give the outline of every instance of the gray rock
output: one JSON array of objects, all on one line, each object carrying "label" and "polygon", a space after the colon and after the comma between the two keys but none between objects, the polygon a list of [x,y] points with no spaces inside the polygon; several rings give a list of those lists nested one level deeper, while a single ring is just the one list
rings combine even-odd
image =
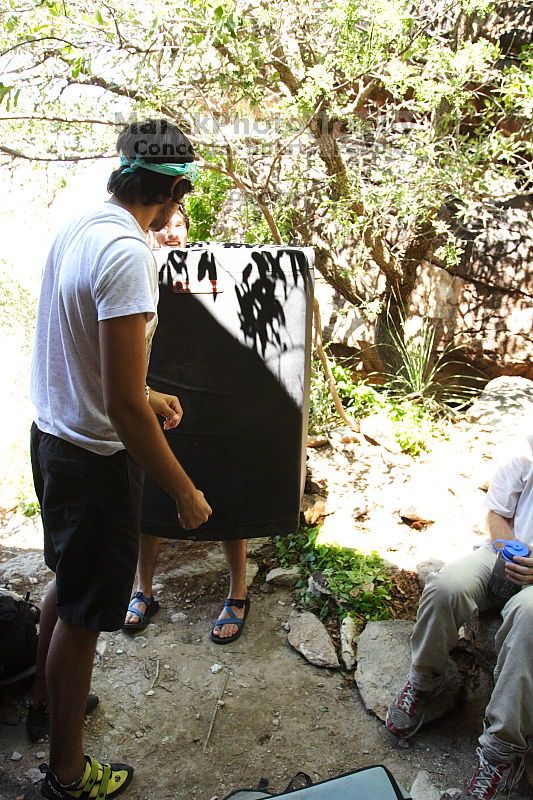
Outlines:
[{"label": "gray rock", "polygon": [[468,413],[468,420],[493,428],[509,430],[509,434],[517,434],[516,426],[527,417],[533,415],[533,381],[526,378],[513,376],[503,376],[491,380],[485,387],[479,398],[472,405]]},{"label": "gray rock", "polygon": [[417,574],[420,587],[424,588],[426,582],[429,575],[434,572],[438,572],[443,567],[445,562],[438,559],[428,559],[416,565],[415,570]]},{"label": "gray rock", "polygon": [[[355,675],[355,680],[366,708],[384,721],[388,706],[396,697],[404,685],[410,664],[410,636],[413,625],[410,621],[390,620],[379,622],[369,622],[359,638],[357,649],[357,669]],[[426,722],[441,716],[453,707],[461,685],[461,679],[455,663],[450,659],[448,663],[448,685],[445,691],[438,695],[427,707]]]},{"label": "gray rock", "polygon": [[420,771],[417,774],[410,790],[410,797],[414,800],[440,800],[441,796],[441,792],[433,783],[428,772],[426,771]]},{"label": "gray rock", "polygon": [[187,615],[183,612],[176,612],[172,614],[170,618],[172,623],[181,623],[187,620]]},{"label": "gray rock", "polygon": [[314,494],[304,494],[302,498],[301,507],[301,511],[308,525],[316,525],[326,514],[331,512],[326,512],[326,501],[324,497]]},{"label": "gray rock", "polygon": [[30,585],[36,581],[48,581],[52,578],[52,573],[46,566],[41,552],[26,552],[0,564],[0,585],[9,585],[14,588],[23,587]]},{"label": "gray rock", "polygon": [[423,480],[419,477],[412,480],[405,486],[402,492],[403,500],[399,513],[401,517],[413,521],[434,522],[445,514],[449,512],[450,503],[453,497],[448,489],[437,480],[429,476]]},{"label": "gray rock", "polygon": [[361,420],[360,425],[362,434],[373,442],[376,442],[388,451],[397,454],[401,453],[401,447],[395,437],[396,429],[393,422],[382,412],[377,412],[366,417]]},{"label": "gray rock", "polygon": [[313,614],[309,612],[304,612],[291,618],[288,640],[292,647],[302,654],[305,659],[316,666],[336,669],[340,666],[334,645],[323,623]]},{"label": "gray rock", "polygon": [[[185,545],[188,549],[185,561],[180,561],[179,551],[176,555],[174,564],[165,569],[164,580],[181,583],[188,582],[194,583],[195,588],[202,588],[210,586],[222,577],[228,575],[228,569],[223,550],[219,542],[203,542],[201,547],[194,547],[188,541]],[[259,553],[269,541],[266,537],[259,539],[248,539],[247,544],[247,586],[250,586],[258,571],[258,565],[251,560],[254,553]]]},{"label": "gray rock", "polygon": [[288,588],[294,587],[299,578],[299,571],[298,567],[292,567],[287,569],[283,568],[276,568],[271,570],[266,577],[266,582],[276,586]]},{"label": "gray rock", "polygon": [[341,652],[341,659],[345,667],[349,672],[353,670],[356,662],[355,643],[358,636],[358,625],[352,617],[346,616],[341,624],[340,630]]},{"label": "gray rock", "polygon": [[249,588],[252,584],[259,571],[259,568],[257,563],[248,559],[246,565],[246,587]]},{"label": "gray rock", "polygon": [[32,783],[35,784],[41,781],[43,777],[43,775],[40,770],[40,769],[35,767],[29,769],[24,772],[25,777]]}]

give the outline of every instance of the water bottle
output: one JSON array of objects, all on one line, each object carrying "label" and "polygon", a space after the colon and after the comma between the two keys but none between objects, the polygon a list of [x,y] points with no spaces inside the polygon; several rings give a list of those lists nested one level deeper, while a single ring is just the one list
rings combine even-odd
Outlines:
[{"label": "water bottle", "polygon": [[527,557],[530,555],[530,550],[526,545],[517,540],[510,540],[498,539],[493,542],[493,549],[498,555],[491,577],[489,585],[489,593],[493,599],[506,602],[522,588],[521,586],[511,582],[507,577],[505,567],[505,562],[513,562],[514,556]]}]

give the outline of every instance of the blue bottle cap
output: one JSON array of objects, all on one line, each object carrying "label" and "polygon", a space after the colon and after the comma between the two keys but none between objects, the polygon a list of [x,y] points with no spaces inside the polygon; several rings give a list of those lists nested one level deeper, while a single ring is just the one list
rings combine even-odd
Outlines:
[{"label": "blue bottle cap", "polygon": [[507,542],[500,550],[501,554],[505,561],[512,561],[514,556],[528,557],[530,553],[529,548],[521,542],[517,540],[512,540]]}]

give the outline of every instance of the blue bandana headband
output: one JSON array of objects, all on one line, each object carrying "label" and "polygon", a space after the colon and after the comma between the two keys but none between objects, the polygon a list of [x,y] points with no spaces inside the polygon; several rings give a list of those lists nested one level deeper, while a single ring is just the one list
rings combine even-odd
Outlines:
[{"label": "blue bandana headband", "polygon": [[127,167],[122,170],[123,174],[132,173],[138,168],[144,169],[164,175],[180,177],[186,177],[193,184],[198,180],[200,172],[197,162],[179,163],[146,163],[140,156],[133,159],[129,159],[121,153],[120,158],[120,165]]}]

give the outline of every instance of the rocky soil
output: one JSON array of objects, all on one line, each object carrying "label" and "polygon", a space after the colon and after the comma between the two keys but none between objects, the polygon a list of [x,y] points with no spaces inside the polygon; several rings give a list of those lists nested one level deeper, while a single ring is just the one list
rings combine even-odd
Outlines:
[{"label": "rocky soil", "polygon": [[[462,784],[472,770],[476,741],[491,686],[490,670],[470,648],[454,655],[463,683],[457,702],[445,716],[423,728],[409,748],[401,748],[389,737],[379,717],[403,680],[409,622],[372,623],[361,641],[359,672],[312,665],[289,643],[291,619],[299,613],[290,588],[265,581],[276,560],[270,543],[257,540],[250,545],[251,610],[243,637],[226,648],[209,642],[209,622],[216,617],[226,593],[225,564],[218,544],[168,543],[163,548],[156,580],[162,610],[143,635],[107,634],[100,636],[93,683],[102,703],[86,724],[86,750],[104,758],[128,761],[136,767],[136,777],[126,796],[135,800],[220,800],[237,787],[256,787],[261,778],[268,779],[271,790],[281,791],[295,773],[303,769],[318,781],[369,764],[385,763],[416,800],[437,800],[440,791]],[[529,403],[527,393],[515,412],[516,385],[504,410],[487,399],[470,418],[450,427],[448,439],[438,443],[433,452],[415,460],[396,452],[384,429],[371,436],[381,444],[373,445],[340,428],[329,435],[324,446],[308,448],[307,516],[323,522],[323,537],[367,551],[378,550],[395,568],[418,572],[421,580],[435,562],[449,561],[481,541],[484,491],[493,468]],[[0,800],[26,800],[39,796],[36,767],[47,758],[47,741],[31,746],[25,736],[26,686],[0,688]],[[39,522],[10,515],[0,531],[0,583],[39,599],[50,576],[41,563]],[[514,795],[519,800],[531,795],[525,781]],[[379,657],[367,649],[369,638],[382,647]],[[369,681],[368,664],[375,672]]]}]

